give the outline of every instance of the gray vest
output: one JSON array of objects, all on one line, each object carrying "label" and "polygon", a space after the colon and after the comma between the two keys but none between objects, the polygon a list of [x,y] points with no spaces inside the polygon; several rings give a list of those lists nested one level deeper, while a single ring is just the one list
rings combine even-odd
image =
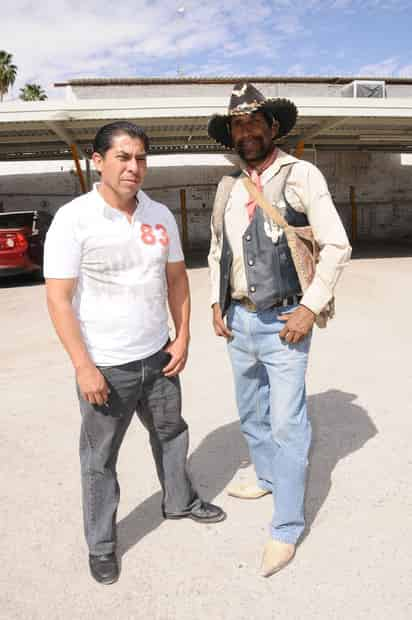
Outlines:
[{"label": "gray vest", "polygon": [[[276,238],[276,227],[261,208],[257,207],[253,218],[243,236],[243,247],[246,277],[248,286],[248,296],[255,304],[258,310],[265,310],[286,297],[302,294],[301,288],[286,239],[283,233]],[[277,174],[264,186],[264,194],[271,204],[276,205],[282,195],[286,205],[285,218],[292,226],[308,226],[308,220],[305,214],[297,212],[288,204],[285,194],[287,179],[294,163],[282,166]],[[230,303],[230,274],[233,257],[229,242],[225,231],[223,210],[221,215],[222,223],[222,251],[220,263],[220,293],[219,302],[224,316]],[[273,231],[273,239],[266,233]],[[224,207],[226,206],[229,197],[228,193]]]}]

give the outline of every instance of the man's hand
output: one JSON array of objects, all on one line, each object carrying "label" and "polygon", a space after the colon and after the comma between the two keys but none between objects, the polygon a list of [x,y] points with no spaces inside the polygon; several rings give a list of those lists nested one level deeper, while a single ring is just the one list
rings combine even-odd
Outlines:
[{"label": "man's hand", "polygon": [[89,365],[82,366],[76,369],[76,376],[77,382],[83,397],[86,400],[91,404],[93,404],[101,406],[107,403],[110,391],[103,375],[93,364],[87,364]]},{"label": "man's hand", "polygon": [[163,368],[163,372],[166,377],[173,377],[180,373],[185,367],[188,355],[189,339],[185,337],[173,340],[163,349],[171,355],[171,359],[167,365]]},{"label": "man's hand", "polygon": [[225,337],[227,339],[233,338],[233,334],[227,327],[222,316],[220,305],[216,302],[213,306],[213,324],[214,330],[217,336]]},{"label": "man's hand", "polygon": [[304,306],[300,305],[293,312],[280,316],[279,320],[287,322],[279,334],[281,338],[286,340],[290,344],[296,344],[308,334],[312,328],[315,321],[315,314],[310,310]]}]

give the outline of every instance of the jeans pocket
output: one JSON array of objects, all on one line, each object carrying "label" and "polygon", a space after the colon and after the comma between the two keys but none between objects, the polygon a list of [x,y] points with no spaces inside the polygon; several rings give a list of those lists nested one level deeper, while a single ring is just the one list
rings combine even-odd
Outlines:
[{"label": "jeans pocket", "polygon": [[172,355],[168,352],[162,349],[150,357],[147,361],[148,366],[155,372],[162,372],[165,366],[171,361]]},{"label": "jeans pocket", "polygon": [[164,367],[168,365],[172,358],[172,355],[168,352],[162,350],[162,351],[159,352],[160,356],[160,362],[162,371]]}]

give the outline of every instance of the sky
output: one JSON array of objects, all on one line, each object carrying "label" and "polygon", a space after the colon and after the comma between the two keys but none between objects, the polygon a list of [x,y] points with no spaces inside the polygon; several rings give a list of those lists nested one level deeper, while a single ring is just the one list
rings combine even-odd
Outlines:
[{"label": "sky", "polygon": [[119,0],[110,3],[103,0],[39,0],[35,2],[19,0],[3,0],[0,15],[0,48],[12,53],[18,72],[16,83],[6,99],[16,99],[22,86],[28,82],[40,83],[50,97],[64,97],[63,89],[53,89],[53,83],[79,78],[146,77],[277,76],[412,77],[412,47],[409,42],[412,19],[412,0],[197,0],[177,1],[171,0]]}]

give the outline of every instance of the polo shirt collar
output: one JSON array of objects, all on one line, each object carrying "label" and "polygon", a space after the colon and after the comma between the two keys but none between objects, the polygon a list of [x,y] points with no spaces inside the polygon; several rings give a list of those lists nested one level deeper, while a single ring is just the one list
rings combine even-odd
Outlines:
[{"label": "polo shirt collar", "polygon": [[[92,192],[95,198],[104,217],[108,219],[113,221],[117,219],[120,219],[125,217],[124,213],[112,207],[105,201],[103,197],[100,193],[98,188],[101,183],[97,182],[93,184],[93,188]],[[137,207],[133,215],[132,221],[133,220],[138,210],[140,210],[146,200],[146,196],[142,190],[139,190],[136,196]]]}]

